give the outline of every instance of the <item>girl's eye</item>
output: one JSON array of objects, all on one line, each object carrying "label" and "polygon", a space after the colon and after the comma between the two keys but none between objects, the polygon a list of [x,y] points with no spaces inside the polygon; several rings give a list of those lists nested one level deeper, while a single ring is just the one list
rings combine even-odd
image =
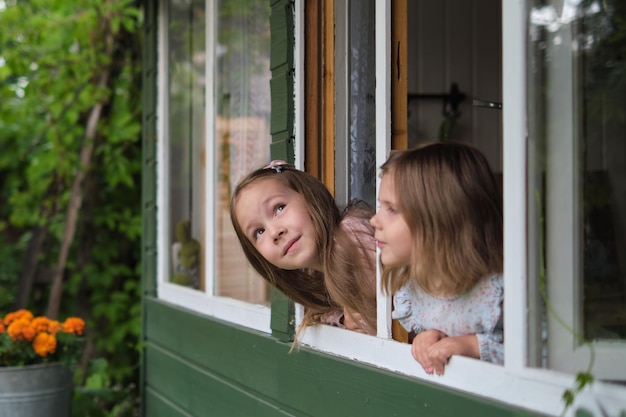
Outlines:
[{"label": "girl's eye", "polygon": [[285,204],[278,204],[275,208],[275,214],[277,214],[281,213],[284,209],[285,208]]},{"label": "girl's eye", "polygon": [[387,213],[391,213],[392,214],[396,212],[396,210],[393,206],[387,205],[386,205],[383,207]]},{"label": "girl's eye", "polygon": [[257,229],[253,234],[253,236],[255,240],[259,239],[264,232],[264,229]]},{"label": "girl's eye", "polygon": [[396,209],[394,207],[390,206],[388,206],[387,209],[388,212],[392,214],[396,213]]}]

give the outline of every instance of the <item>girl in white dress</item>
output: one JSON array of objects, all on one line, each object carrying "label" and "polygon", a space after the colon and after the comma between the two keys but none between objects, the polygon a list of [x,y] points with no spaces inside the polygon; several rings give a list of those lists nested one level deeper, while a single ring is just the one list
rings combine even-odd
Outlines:
[{"label": "girl in white dress", "polygon": [[493,174],[485,157],[473,146],[450,142],[429,144],[412,150],[394,152],[381,167],[382,173],[379,197],[380,209],[371,220],[383,268],[383,288],[394,295],[394,309],[392,317],[398,319],[412,338],[412,354],[428,374],[443,374],[445,366],[452,355],[467,356],[499,364],[503,363],[503,337],[502,314],[503,293],[502,198]]}]

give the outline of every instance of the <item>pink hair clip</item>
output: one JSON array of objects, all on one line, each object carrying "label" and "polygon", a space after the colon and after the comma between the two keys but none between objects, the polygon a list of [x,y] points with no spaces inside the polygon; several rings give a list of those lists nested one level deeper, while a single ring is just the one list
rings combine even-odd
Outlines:
[{"label": "pink hair clip", "polygon": [[288,165],[290,165],[288,163],[282,160],[273,160],[267,165],[262,169],[272,169],[276,171],[277,173],[281,173],[282,171],[283,166]]}]

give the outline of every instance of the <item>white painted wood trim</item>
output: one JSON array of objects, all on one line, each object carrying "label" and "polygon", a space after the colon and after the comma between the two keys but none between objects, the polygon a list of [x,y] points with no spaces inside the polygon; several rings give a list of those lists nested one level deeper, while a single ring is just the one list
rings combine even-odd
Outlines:
[{"label": "white painted wood trim", "polygon": [[215,196],[215,183],[216,177],[215,172],[216,154],[216,123],[215,110],[216,106],[215,89],[215,58],[216,50],[215,45],[217,41],[215,31],[217,24],[217,0],[206,0],[205,5],[206,9],[205,20],[206,46],[205,79],[205,121],[206,127],[205,131],[206,151],[205,188],[204,192],[205,200],[204,208],[205,212],[205,238],[204,247],[206,264],[204,273],[205,279],[205,291],[212,296],[215,286],[215,276],[217,269],[215,249],[216,235],[216,210],[217,202]]},{"label": "white painted wood trim", "polygon": [[[161,226],[166,223],[169,216],[169,209],[167,191],[169,186],[168,179],[169,156],[167,151],[169,142],[168,137],[167,115],[169,111],[168,88],[157,88],[157,109],[156,156],[157,160],[156,169],[157,182],[156,186],[157,200],[157,220],[156,224],[157,254],[157,294],[160,294],[160,284],[167,281],[166,273],[169,269],[169,250],[167,231]],[[157,86],[167,86],[169,72],[167,54],[169,49],[167,40],[168,16],[167,2],[159,2],[158,23],[158,45],[157,80]]]},{"label": "white painted wood trim", "polygon": [[527,278],[526,249],[527,245],[526,228],[526,166],[526,142],[527,138],[526,117],[526,92],[525,77],[526,57],[525,27],[526,15],[524,1],[502,1],[502,20],[507,23],[502,25],[503,66],[503,147],[504,255],[504,336],[506,341],[521,341],[517,343],[505,343],[505,367],[512,371],[518,371],[526,367],[527,349],[527,316],[521,313],[527,310],[526,287]]},{"label": "white painted wood trim", "polygon": [[[294,53],[295,69],[295,83],[294,87],[295,95],[295,113],[294,117],[295,129],[295,141],[294,145],[295,161],[295,166],[297,169],[304,170],[304,157],[305,149],[304,145],[305,130],[304,113],[305,85],[304,81],[305,71],[305,58],[304,37],[305,33],[304,16],[304,1],[295,1],[295,32],[295,49]],[[303,306],[299,304],[295,304],[295,316],[296,328],[301,323],[304,316],[304,310]]]},{"label": "white painted wood trim", "polygon": [[304,66],[305,58],[304,35],[305,37],[304,12],[304,1],[294,1],[295,43],[294,57],[295,73],[294,88],[295,112],[294,123],[295,141],[294,145],[295,167],[304,171],[304,145],[305,130],[304,115],[305,85],[304,80],[305,68]]},{"label": "white painted wood trim", "polygon": [[[375,0],[375,25],[376,87],[375,93],[376,107],[376,164],[377,170],[387,158],[391,145],[391,67],[389,63],[391,56],[391,0]],[[379,250],[377,250],[377,336],[384,339],[391,339],[391,297],[381,293],[381,273],[379,259]],[[380,178],[377,174],[376,185],[377,198],[380,185]],[[378,199],[376,205],[378,211]]]},{"label": "white painted wood trim", "polygon": [[270,323],[271,319],[271,308],[265,305],[254,304],[230,298],[214,296],[187,287],[165,282],[159,285],[160,290],[159,299],[195,312],[232,323],[267,333],[271,333]]}]

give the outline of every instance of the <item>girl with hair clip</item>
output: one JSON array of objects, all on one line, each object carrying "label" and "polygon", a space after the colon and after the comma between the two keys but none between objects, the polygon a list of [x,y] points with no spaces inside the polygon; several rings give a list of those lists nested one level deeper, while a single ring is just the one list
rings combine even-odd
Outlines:
[{"label": "girl with hair clip", "polygon": [[431,144],[414,149],[393,153],[381,167],[381,181],[379,195],[380,209],[370,221],[373,226],[383,268],[383,289],[393,295],[394,307],[392,317],[398,319],[412,338],[411,354],[427,374],[442,375],[451,355],[467,356],[499,364],[503,364],[503,246],[502,201],[499,189],[486,159],[478,150],[468,145],[448,142]]},{"label": "girl with hair clip", "polygon": [[262,277],[292,300],[305,306],[304,317],[296,335],[296,340],[306,326],[324,323],[369,334],[376,334],[376,283],[375,262],[376,250],[372,226],[368,223],[373,211],[366,204],[352,203],[341,213],[326,185],[316,178],[282,161],[273,161],[270,165],[252,172],[239,182],[232,195],[230,207],[231,220],[248,261]]}]

